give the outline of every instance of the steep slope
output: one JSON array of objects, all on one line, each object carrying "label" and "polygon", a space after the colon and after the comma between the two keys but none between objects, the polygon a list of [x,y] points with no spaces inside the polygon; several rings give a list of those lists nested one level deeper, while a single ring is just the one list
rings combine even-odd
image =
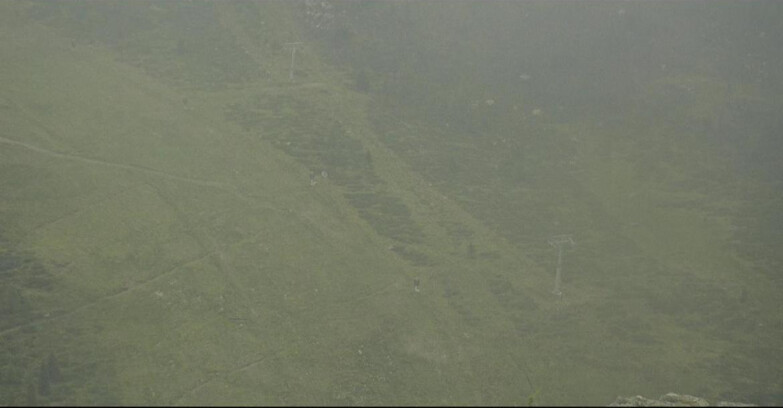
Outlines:
[{"label": "steep slope", "polygon": [[[313,40],[297,47],[292,82],[290,42],[306,40],[303,4],[285,2],[17,3],[3,3],[0,78],[0,334],[2,341],[0,394],[4,403],[241,404],[603,404],[626,394],[660,395],[673,390],[719,399],[771,402],[779,398],[779,362],[774,351],[781,332],[774,275],[725,249],[746,192],[777,198],[774,188],[736,175],[710,151],[689,154],[702,144],[678,141],[682,128],[635,123],[613,123],[561,117],[524,103],[518,116],[504,100],[489,93],[467,111],[502,131],[471,132],[438,117],[415,115],[382,101],[357,72],[323,62],[332,50]],[[566,251],[562,299],[551,294],[557,251],[546,244],[548,236],[574,232],[577,246]],[[682,82],[714,89],[710,82],[686,77]],[[451,83],[425,82],[434,89],[447,90]]]},{"label": "steep slope", "polygon": [[[122,45],[61,36],[67,27],[80,25],[67,7],[53,16],[35,14],[54,6],[4,4],[4,14],[18,17],[3,26],[2,148],[3,314],[3,398],[6,403],[118,403],[129,404],[216,403],[270,404],[515,402],[533,394],[514,355],[527,353],[514,339],[515,327],[531,317],[510,315],[502,304],[517,304],[519,311],[537,309],[536,295],[527,288],[540,284],[547,276],[443,196],[435,192],[374,139],[362,115],[363,97],[342,89],[335,73],[321,75],[318,82],[288,83],[285,69],[264,80],[225,72],[222,79],[204,82],[198,67],[183,68],[180,76],[159,67],[176,67],[185,57],[164,61],[154,47],[165,48],[165,37],[149,39],[152,51],[135,51],[132,40],[156,35],[155,30],[130,34]],[[200,11],[210,25],[236,18],[233,10],[207,4]],[[302,57],[305,70],[327,69]]]}]

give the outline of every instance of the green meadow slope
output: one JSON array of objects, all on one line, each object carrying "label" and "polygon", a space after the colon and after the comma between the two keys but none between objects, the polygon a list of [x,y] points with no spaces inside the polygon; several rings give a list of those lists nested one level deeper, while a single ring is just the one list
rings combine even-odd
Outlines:
[{"label": "green meadow slope", "polygon": [[[524,400],[531,390],[514,386],[516,363],[488,349],[512,329],[498,298],[490,290],[493,281],[514,292],[500,295],[504,300],[536,307],[535,295],[526,288],[539,282],[524,275],[545,275],[443,196],[432,191],[373,137],[362,115],[363,98],[339,87],[339,75],[291,85],[284,69],[270,78],[242,82],[242,86],[208,89],[176,82],[187,74],[169,76],[122,62],[106,44],[73,42],[50,25],[32,21],[9,21],[3,27],[3,123],[2,148],[4,301],[3,328],[3,402],[167,404],[172,403],[316,404],[335,403],[433,403]],[[471,236],[477,248],[474,260],[461,251],[454,230]],[[60,374],[51,378],[41,367],[52,354]],[[462,381],[502,388],[503,393],[459,385]],[[310,183],[310,170],[318,173],[316,186]],[[421,292],[414,292],[413,279],[421,280]],[[7,12],[25,12],[6,3]],[[238,18],[228,9],[223,18]]]},{"label": "green meadow slope", "polygon": [[[747,190],[779,197],[768,185],[733,178],[728,191],[698,190],[683,173],[730,178],[730,174],[702,172],[682,154],[661,165],[644,156],[636,143],[592,124],[547,122],[530,128],[548,136],[533,146],[486,145],[426,120],[405,119],[357,88],[348,70],[326,63],[314,41],[297,52],[295,81],[289,81],[290,52],[284,43],[304,38],[300,6],[290,3],[52,3],[3,2],[0,6],[0,313],[0,404],[604,404],[623,394],[657,395],[673,391],[714,398],[773,401],[781,396],[779,344],[782,332],[775,279],[747,259],[727,249],[736,212]],[[556,253],[545,240],[556,233],[574,233],[578,245],[566,252],[563,298],[551,294]],[[552,167],[571,162],[567,177]],[[705,168],[722,168],[705,153]]]}]

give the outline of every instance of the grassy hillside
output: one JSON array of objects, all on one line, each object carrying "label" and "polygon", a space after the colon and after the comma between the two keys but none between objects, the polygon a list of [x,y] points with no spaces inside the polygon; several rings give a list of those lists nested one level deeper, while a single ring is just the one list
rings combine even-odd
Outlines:
[{"label": "grassy hillside", "polygon": [[[780,197],[773,186],[731,173],[706,150],[697,163],[684,143],[659,144],[660,127],[631,139],[622,137],[639,123],[607,128],[589,122],[559,121],[536,115],[519,121],[516,128],[534,135],[524,142],[472,135],[398,110],[358,88],[354,71],[324,62],[329,50],[310,40],[297,50],[294,81],[289,80],[290,49],[285,43],[305,40],[307,22],[300,4],[277,2],[38,3],[8,2],[0,5],[0,251],[0,397],[3,404],[604,404],[623,394],[658,395],[670,391],[767,403],[780,400],[780,313],[775,276],[755,260],[727,249],[746,195]],[[545,239],[557,233],[573,233],[578,246],[565,252],[564,297],[551,295],[556,254]],[[651,149],[669,149],[671,159],[661,163],[644,154]]]}]

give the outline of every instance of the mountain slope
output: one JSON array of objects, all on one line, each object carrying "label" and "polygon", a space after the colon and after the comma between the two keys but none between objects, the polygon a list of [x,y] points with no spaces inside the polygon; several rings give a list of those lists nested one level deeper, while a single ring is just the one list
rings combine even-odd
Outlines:
[{"label": "mountain slope", "polygon": [[[3,224],[4,296],[20,305],[5,309],[2,332],[8,377],[3,394],[7,403],[328,403],[504,401],[522,400],[533,390],[501,385],[518,378],[504,355],[486,355],[486,345],[498,344],[511,322],[487,317],[505,314],[498,302],[517,294],[529,308],[537,304],[526,292],[524,274],[545,275],[445,198],[431,190],[369,135],[349,136],[367,131],[356,96],[330,84],[290,84],[279,79],[246,82],[240,90],[186,89],[121,61],[105,44],[87,45],[60,37],[51,23],[19,22],[5,26],[3,81]],[[261,132],[242,131],[231,114],[251,103]],[[472,261],[448,228],[472,235],[476,257]],[[462,380],[504,387],[502,394],[458,386]],[[473,272],[480,267],[504,288],[494,296],[486,280]],[[481,379],[484,372],[509,376],[503,381]],[[323,143],[311,152],[296,149],[303,143]],[[372,170],[352,161],[355,157],[372,160]],[[327,170],[311,186],[309,172]],[[334,132],[340,121],[350,123],[342,134]],[[413,291],[413,279],[421,280],[421,292]],[[50,359],[60,374],[50,374]],[[310,132],[332,131],[313,137]]]},{"label": "mountain slope", "polygon": [[[655,395],[676,391],[733,400],[762,396],[774,401],[779,370],[773,357],[777,332],[774,285],[758,274],[758,284],[737,285],[736,275],[753,269],[720,247],[728,227],[718,204],[708,214],[702,204],[718,202],[709,191],[684,191],[695,172],[679,144],[652,148],[673,150],[675,159],[658,164],[644,154],[616,128],[606,129],[592,123],[549,120],[549,111],[507,121],[507,128],[526,133],[524,141],[485,134],[484,138],[386,106],[372,93],[362,92],[351,70],[323,62],[329,50],[310,40],[297,49],[293,81],[289,81],[290,43],[307,38],[301,5],[284,2],[244,3],[177,2],[101,3],[3,3],[0,80],[0,274],[3,403],[48,404],[601,404],[630,393]],[[577,246],[565,251],[564,297],[551,295],[557,251],[546,244],[548,236],[574,232]],[[727,199],[723,209],[732,215],[739,200]],[[647,170],[661,176],[639,184]]]}]

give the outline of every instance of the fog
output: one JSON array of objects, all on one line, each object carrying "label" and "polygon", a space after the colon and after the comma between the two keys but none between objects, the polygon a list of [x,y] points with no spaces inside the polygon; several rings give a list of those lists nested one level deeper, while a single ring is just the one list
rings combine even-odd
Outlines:
[{"label": "fog", "polygon": [[763,405],[783,404],[781,284],[782,207],[783,5],[773,1],[192,1],[0,2],[0,349],[0,403],[10,405],[609,405],[619,396],[657,397],[672,392],[706,399]]}]

